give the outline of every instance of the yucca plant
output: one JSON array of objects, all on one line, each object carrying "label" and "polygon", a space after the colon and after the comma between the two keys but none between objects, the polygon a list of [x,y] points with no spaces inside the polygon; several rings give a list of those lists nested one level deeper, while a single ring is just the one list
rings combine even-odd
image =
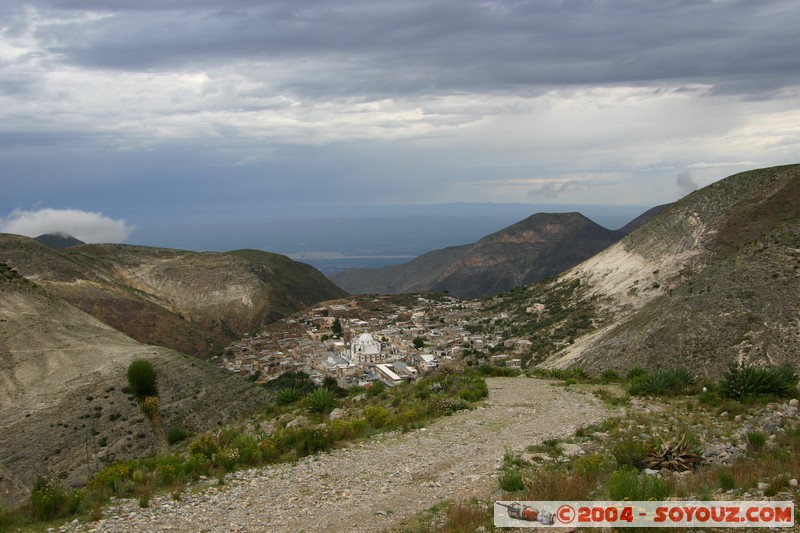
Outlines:
[{"label": "yucca plant", "polygon": [[656,470],[666,469],[675,472],[680,472],[692,470],[701,462],[701,456],[697,448],[686,442],[686,436],[684,435],[676,442],[668,442],[662,438],[662,443],[659,449],[651,448],[646,461],[647,467]]},{"label": "yucca plant", "polygon": [[166,431],[160,412],[160,402],[157,383],[157,374],[151,362],[144,359],[136,359],[130,363],[127,372],[129,386],[142,412],[148,419],[155,436],[157,453],[161,455],[167,454],[169,447]]},{"label": "yucca plant", "polygon": [[761,368],[753,366],[731,365],[725,373],[719,389],[722,396],[727,398],[738,399],[762,395],[770,395],[780,397],[791,396],[796,389],[798,378],[791,366],[786,365],[779,367]]},{"label": "yucca plant", "polygon": [[306,398],[306,404],[309,411],[317,413],[324,413],[330,411],[337,406],[337,397],[335,393],[329,389],[325,388],[319,388],[310,393]]},{"label": "yucca plant", "polygon": [[630,395],[674,395],[685,391],[687,387],[693,383],[694,379],[686,369],[677,366],[676,368],[660,371],[654,374],[646,374],[633,380],[629,390]]},{"label": "yucca plant", "polygon": [[282,406],[289,405],[301,399],[303,393],[298,389],[294,387],[287,387],[279,390],[275,397],[275,401],[277,404]]}]

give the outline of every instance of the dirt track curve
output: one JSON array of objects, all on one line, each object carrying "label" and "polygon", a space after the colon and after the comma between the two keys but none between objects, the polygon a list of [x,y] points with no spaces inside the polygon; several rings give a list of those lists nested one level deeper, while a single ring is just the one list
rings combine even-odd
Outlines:
[{"label": "dirt track curve", "polygon": [[532,444],[573,433],[577,428],[600,421],[610,413],[592,396],[536,378],[488,378],[490,395],[479,407],[437,420],[426,428],[405,433],[395,432],[290,464],[282,464],[235,473],[227,477],[225,485],[217,486],[215,480],[209,480],[209,489],[201,491],[186,490],[179,501],[174,501],[169,494],[153,498],[148,508],[140,509],[136,500],[117,501],[101,521],[78,525],[78,531],[249,531],[290,532],[306,531],[367,532],[397,529],[418,513],[444,500],[460,501],[475,497],[488,497],[496,488],[497,471],[506,448],[519,451]]}]

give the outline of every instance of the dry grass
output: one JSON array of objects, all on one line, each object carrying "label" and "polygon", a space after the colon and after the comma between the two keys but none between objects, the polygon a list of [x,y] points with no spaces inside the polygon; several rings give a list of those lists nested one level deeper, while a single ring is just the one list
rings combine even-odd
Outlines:
[{"label": "dry grass", "polygon": [[471,533],[482,526],[487,526],[487,518],[490,525],[491,522],[492,512],[486,504],[476,502],[467,504],[455,504],[448,507],[445,514],[447,519],[445,529],[439,530],[445,533]]},{"label": "dry grass", "polygon": [[589,500],[596,489],[597,485],[593,477],[563,470],[549,471],[541,469],[523,478],[526,489],[526,499],[532,501],[565,500]]}]

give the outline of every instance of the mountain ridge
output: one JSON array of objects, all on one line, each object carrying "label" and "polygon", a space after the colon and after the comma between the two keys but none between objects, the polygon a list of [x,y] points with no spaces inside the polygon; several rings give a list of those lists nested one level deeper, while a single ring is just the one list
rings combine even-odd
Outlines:
[{"label": "mountain ridge", "polygon": [[666,207],[659,206],[644,213],[619,230],[608,230],[579,213],[536,213],[508,227],[483,237],[474,243],[431,251],[405,264],[377,269],[353,269],[332,275],[331,279],[350,293],[394,293],[427,291],[447,292],[462,298],[475,298],[497,293],[553,276],[580,262],[615,242]]},{"label": "mountain ridge", "polygon": [[767,365],[789,363],[797,367],[800,362],[800,345],[796,325],[800,295],[800,165],[790,165],[750,171],[730,176],[683,198],[620,241],[550,281],[495,298],[491,309],[507,312],[519,320],[532,301],[543,301],[555,294],[570,294],[557,302],[566,317],[548,329],[535,326],[548,317],[527,317],[531,338],[536,342],[558,331],[569,331],[571,335],[558,337],[555,348],[531,354],[532,364],[547,368],[581,367],[593,372],[611,368],[623,372],[637,365],[651,370],[684,365],[697,375],[717,375],[732,363]]},{"label": "mountain ridge", "polygon": [[324,300],[342,297],[345,293],[312,267],[278,254],[248,251],[224,253],[212,252],[194,252],[174,249],[116,244],[86,244],[59,251],[22,236],[0,234],[0,257],[26,277],[81,309],[146,344],[155,344],[202,357],[214,355],[236,338],[258,329],[261,325]]}]

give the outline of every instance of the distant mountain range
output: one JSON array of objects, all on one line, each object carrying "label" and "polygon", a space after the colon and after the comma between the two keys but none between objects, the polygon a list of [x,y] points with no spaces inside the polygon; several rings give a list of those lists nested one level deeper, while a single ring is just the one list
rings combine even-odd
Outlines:
[{"label": "distant mountain range", "polygon": [[329,276],[336,284],[353,294],[375,293],[388,294],[429,291],[450,293],[461,298],[475,298],[498,293],[523,285],[531,284],[558,274],[588,258],[617,241],[645,223],[667,206],[659,206],[648,211],[619,230],[607,230],[579,213],[539,213],[481,239],[475,243],[432,251],[404,264],[377,269],[352,269]]},{"label": "distant mountain range", "polygon": [[70,247],[62,251],[42,244],[36,240],[16,235],[0,234],[0,259],[28,279],[80,309],[141,342],[175,349],[185,353],[205,357],[215,354],[243,334],[256,331],[265,323],[300,310],[320,301],[342,297],[346,294],[311,266],[293,261],[286,256],[253,250],[242,250],[224,253],[199,253],[171,249],[112,244],[88,244]]},{"label": "distant mountain range", "polygon": [[[624,372],[636,365],[650,369],[684,366],[693,373],[717,377],[730,363],[800,365],[800,334],[797,326],[800,315],[800,164],[743,172],[690,194],[617,243],[550,281],[497,296],[490,305],[491,310],[509,315],[507,332],[532,340],[531,362],[544,367],[580,367],[597,372],[610,367]],[[534,302],[545,304],[548,310],[538,315],[527,312]]]}]

